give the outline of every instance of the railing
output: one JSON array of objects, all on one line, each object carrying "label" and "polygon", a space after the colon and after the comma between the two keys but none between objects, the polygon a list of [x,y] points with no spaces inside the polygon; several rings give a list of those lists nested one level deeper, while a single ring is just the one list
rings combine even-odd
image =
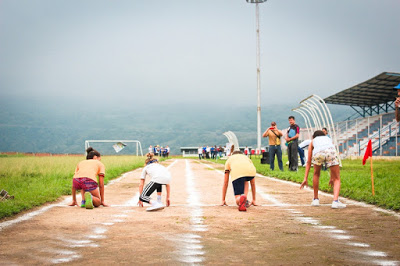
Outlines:
[{"label": "railing", "polygon": [[[384,123],[389,118],[394,118],[394,113],[390,113],[372,117],[340,122],[335,124],[335,128],[337,132],[339,145],[340,143],[343,148],[343,156],[354,155],[360,156],[366,148],[366,147],[370,138],[372,141],[372,148],[374,152],[380,149],[380,155],[382,155],[382,147],[389,142],[391,137],[398,136],[399,127],[397,122],[394,120]],[[374,131],[371,135],[370,126],[375,124],[374,129],[379,121],[378,131]],[[367,136],[360,137],[359,134],[365,129],[369,130]],[[396,156],[397,154],[397,144],[396,146]]]}]

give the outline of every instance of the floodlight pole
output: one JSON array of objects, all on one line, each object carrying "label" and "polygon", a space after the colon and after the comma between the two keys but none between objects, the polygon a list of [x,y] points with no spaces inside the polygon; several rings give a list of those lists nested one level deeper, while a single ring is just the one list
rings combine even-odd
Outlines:
[{"label": "floodlight pole", "polygon": [[259,32],[260,34],[259,23],[259,8],[258,4],[266,2],[268,0],[245,0],[249,3],[255,3],[256,5],[256,33],[257,39],[256,43],[257,59],[257,149],[260,153],[261,151],[261,97],[260,78],[260,39]]}]

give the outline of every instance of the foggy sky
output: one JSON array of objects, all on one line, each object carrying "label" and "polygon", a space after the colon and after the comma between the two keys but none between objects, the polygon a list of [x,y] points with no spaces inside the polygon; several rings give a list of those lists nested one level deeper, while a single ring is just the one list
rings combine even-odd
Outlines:
[{"label": "foggy sky", "polygon": [[[0,5],[0,97],[2,101],[12,100],[19,104],[28,101],[80,104],[90,100],[105,104],[190,103],[220,103],[239,105],[256,105],[256,60],[255,5],[249,4],[244,0],[212,0],[185,1],[181,0],[121,1],[95,0],[91,1],[15,0],[1,0]],[[400,72],[400,15],[400,0],[344,0],[332,1],[310,0],[271,0],[260,5],[261,43],[261,74],[262,104],[296,102],[314,93],[326,97],[364,81],[384,71]]]}]

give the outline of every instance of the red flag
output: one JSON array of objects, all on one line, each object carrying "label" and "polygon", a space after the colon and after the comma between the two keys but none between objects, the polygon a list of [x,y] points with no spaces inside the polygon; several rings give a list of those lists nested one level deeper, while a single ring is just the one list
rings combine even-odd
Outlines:
[{"label": "red flag", "polygon": [[365,154],[363,160],[363,165],[365,165],[366,161],[369,157],[372,157],[372,144],[371,140],[369,140],[366,151],[365,150]]}]

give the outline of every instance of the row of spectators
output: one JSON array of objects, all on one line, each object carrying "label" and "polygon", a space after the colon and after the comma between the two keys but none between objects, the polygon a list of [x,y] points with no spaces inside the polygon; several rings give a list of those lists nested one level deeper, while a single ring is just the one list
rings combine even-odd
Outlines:
[{"label": "row of spectators", "polygon": [[170,151],[170,147],[167,145],[164,147],[163,147],[159,145],[153,145],[155,146],[150,145],[148,149],[149,153],[154,153],[155,156],[165,157],[168,158],[169,156]]},{"label": "row of spectators", "polygon": [[198,149],[198,153],[199,159],[205,159],[203,158],[210,159],[215,159],[220,158],[224,155],[225,156],[230,153],[230,149],[225,146],[223,148],[221,145],[218,147],[215,145],[210,147],[209,146],[199,147]]}]

